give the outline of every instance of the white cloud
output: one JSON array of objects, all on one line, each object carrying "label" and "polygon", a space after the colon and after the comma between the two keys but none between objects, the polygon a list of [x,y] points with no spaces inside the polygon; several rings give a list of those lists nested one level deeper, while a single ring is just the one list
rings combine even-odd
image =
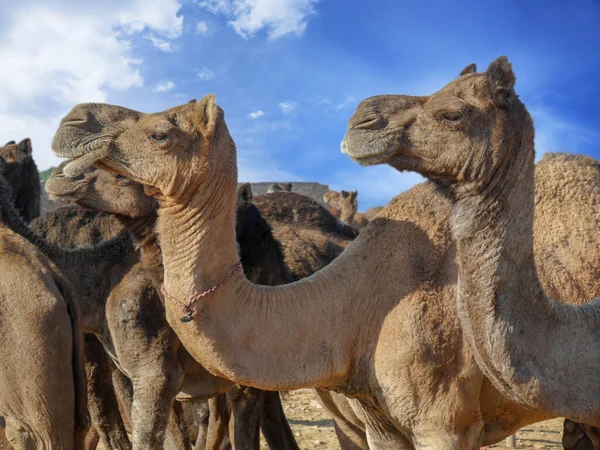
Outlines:
[{"label": "white cloud", "polygon": [[262,29],[266,29],[270,39],[275,39],[288,34],[302,35],[306,28],[308,18],[315,13],[314,6],[318,0],[202,0],[198,4],[215,14],[222,14],[229,18],[229,23],[239,35],[245,38],[249,38]]},{"label": "white cloud", "polygon": [[336,106],[336,110],[341,110],[347,107],[356,103],[357,102],[356,98],[350,95],[346,95],[346,97],[341,103]]},{"label": "white cloud", "polygon": [[174,88],[175,84],[171,81],[166,81],[164,82],[159,83],[153,88],[154,92],[165,92],[170,90]]},{"label": "white cloud", "polygon": [[284,114],[285,113],[290,113],[294,111],[296,109],[297,103],[289,101],[283,101],[285,102],[280,102],[278,105]]},{"label": "white cloud", "polygon": [[248,116],[253,119],[257,119],[264,116],[266,114],[261,110],[256,110],[258,111],[250,112]]},{"label": "white cloud", "polygon": [[209,80],[214,79],[215,75],[213,71],[206,67],[204,67],[198,71],[197,74],[198,77],[203,80]]},{"label": "white cloud", "polygon": [[144,38],[152,42],[153,45],[160,50],[164,52],[171,52],[172,50],[170,42],[166,40],[157,37],[151,34],[145,34]]},{"label": "white cloud", "polygon": [[196,32],[201,35],[206,36],[209,34],[209,30],[207,25],[206,22],[202,21],[199,21],[196,26]]},{"label": "white cloud", "polygon": [[181,35],[183,18],[175,16],[181,7],[177,0],[109,0],[93,3],[70,0],[62,0],[61,7],[51,6],[44,0],[24,0],[20,2],[0,2],[0,16],[3,20],[3,26],[0,30],[0,59],[4,68],[0,73],[0,141],[16,140],[27,136],[31,137],[39,168],[44,169],[58,160],[50,153],[50,143],[59,120],[74,104],[82,102],[107,102],[111,92],[143,86],[144,80],[139,69],[143,61],[134,56],[133,40],[141,31],[163,40],[176,38]]}]

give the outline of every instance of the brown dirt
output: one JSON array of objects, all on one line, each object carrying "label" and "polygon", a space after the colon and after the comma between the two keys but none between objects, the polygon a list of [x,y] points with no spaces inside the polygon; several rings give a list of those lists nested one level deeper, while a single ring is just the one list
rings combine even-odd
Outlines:
[{"label": "brown dirt", "polygon": [[[311,390],[303,389],[284,394],[283,405],[286,414],[300,448],[304,450],[320,449],[335,450],[340,449],[333,427],[333,422],[328,414],[317,401]],[[562,449],[561,440],[563,419],[555,419],[528,426],[517,432],[517,449]],[[501,450],[511,450],[502,443],[485,448]],[[261,436],[261,450],[269,450],[267,446]],[[98,450],[104,449],[100,444]]]}]

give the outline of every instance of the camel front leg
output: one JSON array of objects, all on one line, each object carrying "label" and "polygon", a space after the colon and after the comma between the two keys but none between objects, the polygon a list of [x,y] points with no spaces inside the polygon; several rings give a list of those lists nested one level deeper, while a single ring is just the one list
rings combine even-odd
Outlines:
[{"label": "camel front leg", "polygon": [[133,376],[133,400],[131,416],[133,439],[133,450],[162,450],[172,406],[176,395],[179,391],[183,380],[183,374],[176,369],[175,373],[160,372],[155,374],[146,373],[142,376]]},{"label": "camel front leg", "polygon": [[182,402],[174,401],[172,406],[172,410],[169,419],[167,430],[165,449],[168,450],[192,450],[192,448],[188,426],[185,416]]},{"label": "camel front leg", "polygon": [[[104,445],[107,450],[117,449],[130,450],[131,445],[121,417],[115,392],[112,381],[112,371],[116,369],[97,338],[92,335],[85,335],[85,353],[86,359],[85,366],[87,378],[88,406],[93,425]],[[86,439],[86,448],[92,449],[96,447],[89,447]]]},{"label": "camel front leg", "polygon": [[205,450],[224,450],[229,442],[229,431],[228,427],[230,416],[228,409],[226,394],[220,394],[208,400],[209,408],[209,421],[208,428],[206,433]]},{"label": "camel front leg", "polygon": [[[264,391],[254,388],[235,385],[226,392],[226,394],[231,416],[229,422],[229,434],[233,448],[237,450],[258,450],[260,445],[260,432],[261,412],[264,402]],[[269,447],[272,448],[283,448],[281,447]]]},{"label": "camel front leg", "polygon": [[299,448],[284,412],[281,402],[280,393],[275,391],[263,391],[264,401],[261,410],[261,430],[270,449],[295,450],[299,450]]}]

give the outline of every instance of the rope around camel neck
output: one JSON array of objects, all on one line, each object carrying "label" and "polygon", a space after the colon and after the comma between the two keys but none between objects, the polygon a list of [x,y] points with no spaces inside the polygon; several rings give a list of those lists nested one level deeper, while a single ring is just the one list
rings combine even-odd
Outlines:
[{"label": "rope around camel neck", "polygon": [[163,283],[159,288],[164,297],[170,300],[181,308],[184,314],[180,319],[181,322],[191,322],[197,315],[197,310],[191,308],[194,303],[209,294],[214,292],[228,282],[242,267],[241,261],[238,261],[232,271],[222,280],[218,284],[207,290],[190,298],[185,302],[180,301],[175,297],[167,293]]}]

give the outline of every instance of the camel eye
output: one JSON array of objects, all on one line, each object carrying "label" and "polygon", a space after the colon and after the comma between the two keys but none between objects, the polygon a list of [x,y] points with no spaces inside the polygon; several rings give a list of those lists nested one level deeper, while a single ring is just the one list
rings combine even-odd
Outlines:
[{"label": "camel eye", "polygon": [[166,141],[168,137],[167,133],[161,132],[156,132],[152,134],[151,133],[150,138],[153,140],[158,142],[162,142]]},{"label": "camel eye", "polygon": [[464,116],[464,114],[460,112],[446,112],[440,116],[441,121],[444,123],[455,123],[461,120]]}]

